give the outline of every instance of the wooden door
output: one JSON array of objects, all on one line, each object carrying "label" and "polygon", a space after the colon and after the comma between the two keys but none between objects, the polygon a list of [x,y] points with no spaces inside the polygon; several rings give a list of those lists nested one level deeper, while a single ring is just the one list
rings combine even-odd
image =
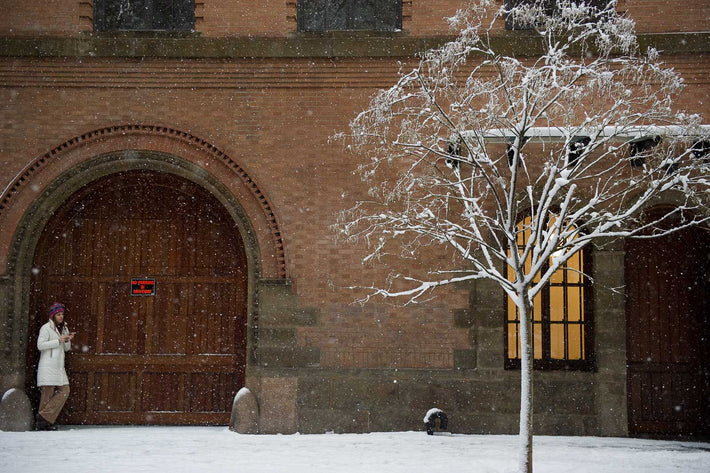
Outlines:
[{"label": "wooden door", "polygon": [[[66,323],[77,332],[67,364],[72,392],[60,422],[80,424],[228,424],[235,391],[244,385],[246,357],[247,273],[244,245],[232,219],[216,198],[192,182],[174,176],[151,172],[129,172],[103,179],[79,191],[48,223],[36,250],[33,273],[31,336],[28,352],[28,367],[36,368],[36,338],[40,325],[45,322],[44,308],[55,299],[67,305]],[[130,278],[153,278],[156,282],[155,296],[131,296]]]},{"label": "wooden door", "polygon": [[708,334],[708,298],[710,294],[708,280],[708,233],[702,230],[688,230],[660,239],[629,240],[626,246],[627,342],[628,409],[630,434],[693,435],[708,433],[710,420],[708,413]]}]

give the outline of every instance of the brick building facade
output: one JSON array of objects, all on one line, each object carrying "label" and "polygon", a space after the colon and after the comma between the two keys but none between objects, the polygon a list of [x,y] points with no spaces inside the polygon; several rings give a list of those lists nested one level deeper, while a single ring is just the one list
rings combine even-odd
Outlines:
[{"label": "brick building facade", "polygon": [[[447,40],[445,19],[462,4],[453,0],[381,2],[394,9],[396,23],[391,29],[365,23],[351,27],[330,26],[315,14],[305,24],[306,1],[199,0],[186,3],[188,28],[127,25],[101,1],[8,1],[0,21],[0,92],[3,104],[0,137],[0,319],[3,327],[0,360],[0,392],[16,386],[32,392],[36,357],[33,345],[45,305],[59,297],[69,306],[68,323],[79,329],[70,366],[73,393],[65,415],[68,423],[227,423],[234,393],[245,385],[258,397],[261,432],[273,433],[420,429],[425,411],[436,406],[448,412],[452,431],[513,434],[518,428],[519,372],[504,367],[505,300],[501,291],[485,282],[441,290],[436,299],[421,305],[395,307],[377,302],[360,307],[345,286],[384,281],[388,269],[361,265],[364,249],[336,242],[329,228],[338,213],[367,193],[353,172],[357,163],[328,137],[344,129],[377,89],[392,84],[402,64],[414,63],[415,53]],[[636,315],[623,294],[606,289],[625,286],[630,258],[659,251],[615,242],[593,251],[594,366],[590,371],[538,371],[534,387],[537,434],[616,435],[659,433],[703,434],[709,427],[707,360],[689,369],[703,371],[681,389],[697,393],[684,398],[697,421],[661,412],[645,428],[629,421],[631,411],[659,409],[634,397],[634,379],[627,369],[629,339]],[[709,101],[710,3],[692,0],[680,6],[664,1],[620,0],[618,8],[635,19],[641,45],[655,45],[689,85],[678,105],[705,114]],[[688,315],[701,332],[708,333],[707,234],[687,235],[691,248],[676,255],[694,263],[702,282],[691,295],[701,308]],[[155,278],[157,290],[154,298],[130,298],[129,279],[136,277]],[[518,36],[500,23],[498,33],[511,51],[525,54]],[[184,201],[185,216],[170,206]],[[653,376],[674,378],[673,370]],[[182,228],[205,228],[193,235]]]}]

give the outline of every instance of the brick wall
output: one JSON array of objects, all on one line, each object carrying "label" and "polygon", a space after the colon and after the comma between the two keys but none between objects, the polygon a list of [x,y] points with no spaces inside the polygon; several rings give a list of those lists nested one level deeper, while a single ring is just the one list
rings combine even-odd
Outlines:
[{"label": "brick wall", "polygon": [[618,0],[618,10],[626,13],[637,22],[637,32],[642,33],[679,32],[690,32],[707,31],[710,24],[710,2],[703,0],[694,0],[683,2],[670,2],[662,0]]},{"label": "brick wall", "polygon": [[[213,144],[243,165],[273,202],[287,247],[289,275],[294,279],[300,307],[318,307],[322,315],[318,326],[298,329],[299,345],[320,348],[322,366],[365,367],[452,368],[454,350],[471,348],[468,330],[453,327],[454,311],[468,307],[468,292],[451,288],[441,291],[431,306],[402,309],[378,303],[361,306],[353,303],[358,293],[344,287],[383,282],[389,269],[362,265],[364,248],[336,242],[329,228],[339,212],[364,196],[366,189],[353,173],[357,163],[328,137],[347,128],[349,120],[366,105],[372,91],[394,81],[397,67],[393,61],[255,60],[215,62],[159,60],[150,62],[85,58],[80,60],[14,60],[3,66],[0,99],[6,104],[0,112],[2,122],[0,158],[2,188],[27,162],[72,137],[105,126],[128,123],[165,125],[195,134]],[[697,111],[697,104],[707,100],[707,66],[689,58],[677,58],[675,65],[687,74],[689,87],[681,103]],[[428,266],[447,256],[443,254],[432,254],[425,260]]]},{"label": "brick wall", "polygon": [[[377,89],[394,83],[402,58],[278,58],[232,59],[102,58],[85,55],[79,57],[3,58],[0,67],[0,189],[4,189],[26,163],[75,136],[108,126],[130,123],[163,125],[190,133],[223,151],[245,168],[271,200],[285,240],[290,284],[262,289],[273,293],[263,310],[263,320],[269,322],[269,359],[283,364],[267,375],[299,377],[281,379],[283,396],[260,398],[275,405],[297,403],[297,409],[287,406],[289,430],[297,426],[303,431],[416,429],[425,410],[437,404],[453,412],[462,431],[513,433],[517,427],[517,372],[503,370],[503,298],[499,291],[481,283],[465,288],[446,287],[426,306],[397,307],[378,301],[361,306],[353,302],[358,293],[346,286],[380,284],[387,276],[389,268],[363,266],[364,247],[336,242],[329,228],[338,213],[366,195],[366,188],[353,173],[357,162],[329,137],[344,129]],[[616,330],[599,333],[600,353],[612,360],[596,373],[546,373],[536,376],[542,393],[559,396],[558,412],[541,412],[536,421],[546,433],[624,435],[625,418],[602,413],[625,410],[623,341],[618,340],[623,301],[616,301],[615,312],[607,311],[605,324]],[[204,36],[294,36],[295,27],[293,1],[267,0],[263,9],[246,0],[206,0],[197,7],[197,30]],[[91,29],[89,4],[72,1],[11,0],[0,22],[0,36],[78,36]],[[640,32],[707,30],[708,2],[695,0],[684,3],[682,9],[669,2],[625,0],[619,6],[638,19]],[[710,99],[708,62],[702,54],[667,57],[669,64],[683,74],[688,86],[678,105],[701,113]],[[451,14],[461,3],[447,0],[404,2],[404,35],[434,35],[448,33],[442,16]],[[449,257],[434,250],[408,269],[420,271]],[[314,370],[281,371],[289,354],[296,354]],[[13,230],[0,235],[0,267],[4,268]],[[54,175],[71,168],[72,160],[52,162]],[[280,326],[284,320],[302,317],[309,322]],[[25,370],[22,353],[12,363],[20,370]],[[615,278],[622,269],[618,263],[609,271]],[[15,290],[0,284],[0,295]],[[671,26],[662,26],[666,18],[674,18]],[[249,378],[260,384],[258,371]],[[25,208],[10,209],[19,216]]]},{"label": "brick wall", "polygon": [[90,17],[92,16],[92,7],[88,1],[72,0],[55,0],[37,1],[7,0],[3,3],[3,13],[0,17],[0,35],[7,36],[76,36],[82,31],[91,31],[93,27]]},{"label": "brick wall", "polygon": [[235,36],[282,36],[296,29],[296,9],[295,0],[264,0],[257,3],[247,0],[198,0],[196,8],[196,30],[205,35],[212,37]]},{"label": "brick wall", "polygon": [[[225,63],[165,61],[152,62],[85,59],[79,61],[57,60],[14,60],[9,68],[20,73],[16,82],[7,79],[0,92],[7,106],[1,112],[4,124],[0,162],[4,170],[0,181],[3,187],[27,162],[72,137],[105,126],[128,123],[168,125],[206,139],[243,165],[272,201],[280,221],[288,253],[288,272],[295,281],[301,307],[318,307],[323,315],[318,327],[299,330],[299,344],[322,349],[321,363],[327,366],[372,367],[390,366],[452,368],[454,350],[470,347],[466,329],[452,328],[453,310],[467,306],[466,291],[446,290],[434,306],[404,310],[386,305],[371,304],[363,308],[353,303],[357,293],[331,286],[367,285],[385,280],[387,269],[362,266],[363,249],[336,242],[328,226],[335,222],[337,212],[364,195],[365,189],[352,173],[356,165],[338,144],[328,142],[333,133],[346,129],[349,120],[366,104],[374,85],[385,85],[395,78],[396,65],[376,60],[363,67],[352,61],[238,61]],[[421,339],[430,333],[437,343]]]},{"label": "brick wall", "polygon": [[[196,5],[196,31],[207,37],[283,37],[296,33],[296,0],[266,0],[259,2],[257,7],[252,0],[197,0]],[[93,7],[89,0],[5,0],[3,14],[0,18],[0,36],[77,36],[84,32],[92,32]],[[710,18],[710,4],[704,0],[688,0],[681,4],[659,0],[620,0],[618,9],[627,13],[636,20],[639,32],[688,32],[707,31]],[[464,3],[456,0],[404,0],[403,5],[403,29],[405,35],[419,36],[446,35],[450,32],[444,18],[453,15]]]}]

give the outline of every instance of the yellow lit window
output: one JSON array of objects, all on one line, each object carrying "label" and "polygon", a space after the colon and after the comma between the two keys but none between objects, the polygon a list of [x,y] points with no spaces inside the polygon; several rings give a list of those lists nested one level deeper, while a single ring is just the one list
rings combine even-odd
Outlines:
[{"label": "yellow lit window", "polygon": [[[564,369],[591,369],[591,315],[585,302],[590,300],[590,288],[584,273],[589,274],[589,262],[583,250],[574,254],[567,263],[553,274],[549,282],[533,301],[532,336],[534,364],[535,368]],[[518,368],[520,359],[519,316],[518,310],[513,301],[508,298],[506,320],[506,368]],[[532,220],[528,217],[518,224],[518,249],[521,253],[530,234],[529,226]],[[525,264],[530,269],[530,256]],[[514,276],[509,273],[508,278],[513,281]],[[539,274],[535,280],[539,282]]]}]

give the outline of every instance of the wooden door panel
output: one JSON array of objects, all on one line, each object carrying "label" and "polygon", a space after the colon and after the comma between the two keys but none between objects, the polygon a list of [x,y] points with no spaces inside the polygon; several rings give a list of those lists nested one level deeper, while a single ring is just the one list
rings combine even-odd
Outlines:
[{"label": "wooden door panel", "polygon": [[[33,305],[46,308],[48,301],[61,300],[70,308],[68,321],[78,333],[75,341],[81,348],[67,358],[72,393],[60,422],[73,423],[142,423],[193,424],[228,423],[233,396],[243,384],[246,360],[246,259],[243,245],[230,217],[215,198],[188,181],[151,172],[133,173],[105,179],[78,192],[51,220],[41,238],[35,257],[38,270],[33,278]],[[151,297],[130,296],[131,277],[156,278],[156,295]],[[28,349],[28,364],[32,356]]]},{"label": "wooden door panel", "polygon": [[656,370],[647,366],[631,370],[629,385],[630,389],[631,405],[635,406],[631,414],[633,418],[634,427],[638,433],[683,433],[698,432],[701,427],[701,396],[697,394],[702,391],[702,387],[697,385],[699,373],[691,371],[681,372],[682,367],[675,366],[669,367],[662,367]]},{"label": "wooden door panel", "polygon": [[136,388],[137,382],[135,372],[131,371],[118,372],[111,371],[107,372],[94,372],[92,377],[94,382],[93,397],[93,410],[100,412],[134,412],[136,405]]},{"label": "wooden door panel", "polygon": [[155,297],[155,305],[161,307],[159,313],[154,315],[149,325],[151,330],[147,331],[148,338],[146,352],[152,354],[186,354],[188,341],[188,322],[190,315],[188,309],[191,296],[189,289],[192,285],[178,282],[173,283],[161,280],[160,286]]},{"label": "wooden door panel", "polygon": [[130,297],[130,281],[116,283],[114,282],[103,283],[101,287],[104,303],[98,314],[98,321],[102,329],[99,340],[100,346],[98,353],[115,354],[142,354],[144,350],[145,319],[148,303],[144,297]]},{"label": "wooden door panel", "polygon": [[84,418],[88,409],[88,397],[91,392],[89,378],[89,373],[70,370],[68,370],[70,385],[70,395],[65,406],[63,413],[63,418]]},{"label": "wooden door panel", "polygon": [[190,376],[190,381],[188,385],[190,390],[188,411],[192,412],[219,412],[223,411],[223,406],[231,403],[235,395],[232,378],[236,373],[224,373],[216,372],[214,373],[192,373]]},{"label": "wooden door panel", "polygon": [[237,320],[233,315],[233,309],[236,305],[238,299],[233,288],[234,284],[208,284],[201,283],[193,285],[194,302],[192,306],[193,322],[193,332],[191,353],[197,354],[204,353],[234,354],[243,348],[242,343],[237,343],[235,338],[244,339],[245,327],[243,323],[239,326],[235,325]]},{"label": "wooden door panel", "polygon": [[71,376],[72,392],[65,414],[67,423],[91,423],[96,413],[127,412],[144,413],[165,412],[228,412],[237,389],[234,380],[243,377],[243,371],[235,367],[234,358],[229,356],[207,355],[173,357],[158,355],[135,356],[114,354],[101,356],[91,355],[77,355],[72,361]]},{"label": "wooden door panel", "polygon": [[178,372],[143,372],[142,377],[143,388],[142,395],[142,407],[144,411],[151,412],[157,412],[161,411],[170,412],[176,412],[185,411],[185,374]]},{"label": "wooden door panel", "polygon": [[677,434],[700,433],[707,427],[708,419],[704,419],[703,399],[707,397],[707,362],[702,350],[707,350],[708,317],[706,300],[708,296],[707,263],[707,237],[701,232],[689,230],[665,238],[648,240],[633,240],[627,243],[626,267],[627,289],[627,358],[629,430],[631,434]]}]

